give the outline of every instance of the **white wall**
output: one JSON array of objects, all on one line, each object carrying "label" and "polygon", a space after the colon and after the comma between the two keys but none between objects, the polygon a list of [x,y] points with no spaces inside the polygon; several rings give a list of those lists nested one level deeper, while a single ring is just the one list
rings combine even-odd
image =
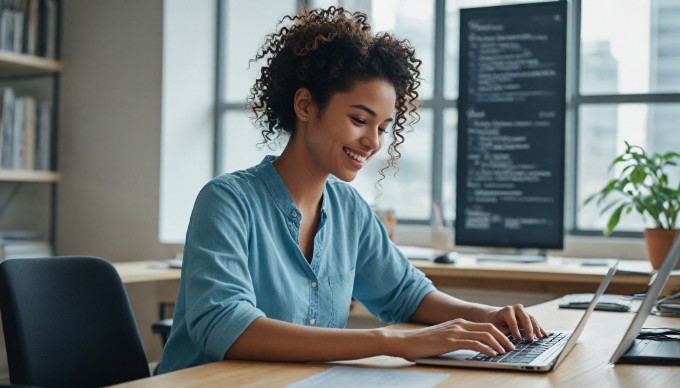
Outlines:
[{"label": "white wall", "polygon": [[114,261],[161,259],[173,256],[180,248],[161,244],[158,240],[158,194],[160,171],[163,23],[163,0],[136,1],[132,0],[104,1],[66,0],[63,5],[62,55],[65,65],[61,81],[59,163],[63,178],[58,191],[57,250],[59,254],[82,254],[102,256]]}]

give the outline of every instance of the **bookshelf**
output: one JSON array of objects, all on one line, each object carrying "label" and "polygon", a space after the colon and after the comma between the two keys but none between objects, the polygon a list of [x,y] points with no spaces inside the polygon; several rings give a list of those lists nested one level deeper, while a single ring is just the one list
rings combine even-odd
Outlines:
[{"label": "bookshelf", "polygon": [[37,75],[57,73],[63,69],[63,65],[61,61],[24,54],[4,51],[0,51],[0,77],[4,78],[9,77]]},{"label": "bookshelf", "polygon": [[54,183],[59,182],[61,178],[61,174],[57,172],[51,171],[16,170],[4,170],[0,169],[0,182],[35,182]]},{"label": "bookshelf", "polygon": [[[57,184],[61,179],[57,164],[57,126],[60,74],[64,67],[59,59],[59,52],[61,0],[15,0],[0,2],[0,189],[1,193],[0,214],[3,223],[0,260],[15,257],[38,257],[51,255],[55,239]],[[21,218],[33,211],[32,222],[26,222]]]},{"label": "bookshelf", "polygon": [[[0,50],[0,80],[12,79],[16,77],[24,78],[34,76],[51,75],[56,77],[63,68],[63,63],[57,60],[20,53],[4,51]],[[13,169],[0,168],[0,182],[36,182],[55,183],[60,181],[62,175],[57,172],[52,171]],[[56,123],[52,122],[53,127]],[[53,150],[52,145],[49,148]],[[54,132],[52,128],[50,131]]]}]

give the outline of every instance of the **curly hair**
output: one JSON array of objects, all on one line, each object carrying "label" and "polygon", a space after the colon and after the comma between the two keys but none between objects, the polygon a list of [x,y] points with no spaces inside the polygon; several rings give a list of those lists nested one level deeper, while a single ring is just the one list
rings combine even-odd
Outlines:
[{"label": "curly hair", "polygon": [[261,129],[264,144],[270,143],[283,135],[293,136],[295,127],[294,96],[298,88],[307,88],[322,112],[334,93],[349,91],[358,82],[376,79],[386,80],[396,89],[396,115],[392,129],[393,142],[388,146],[389,159],[386,166],[380,170],[381,180],[385,178],[384,171],[391,166],[396,167],[396,161],[402,156],[397,147],[404,142],[403,131],[418,121],[420,71],[421,61],[415,57],[415,50],[407,40],[399,40],[389,33],[384,32],[373,35],[364,13],[346,11],[343,7],[326,9],[304,10],[296,15],[284,17],[279,23],[289,20],[291,25],[281,27],[279,31],[266,36],[264,43],[251,63],[266,58],[266,64],[261,69],[260,75],[251,89],[248,101],[255,116],[254,121]]}]

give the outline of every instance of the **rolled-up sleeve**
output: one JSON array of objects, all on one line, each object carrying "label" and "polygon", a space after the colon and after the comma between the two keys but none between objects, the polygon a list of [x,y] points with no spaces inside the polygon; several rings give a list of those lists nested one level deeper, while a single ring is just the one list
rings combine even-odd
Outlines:
[{"label": "rolled-up sleeve", "polygon": [[187,233],[185,249],[185,261],[182,275],[186,282],[184,289],[186,308],[185,320],[189,336],[212,360],[221,360],[229,348],[254,320],[265,315],[262,311],[256,308],[256,298],[253,288],[253,284],[248,268],[248,225],[250,225],[248,208],[238,193],[225,183],[210,183],[203,188],[196,201]]},{"label": "rolled-up sleeve", "polygon": [[390,240],[387,233],[379,219],[373,215],[369,208],[365,208],[363,212],[366,216],[361,227],[362,232],[359,238],[360,243],[355,282],[354,297],[364,304],[370,312],[379,317],[382,321],[391,323],[402,322],[407,322],[417,309],[425,296],[435,290],[430,280],[419,270],[412,266],[408,260]]}]

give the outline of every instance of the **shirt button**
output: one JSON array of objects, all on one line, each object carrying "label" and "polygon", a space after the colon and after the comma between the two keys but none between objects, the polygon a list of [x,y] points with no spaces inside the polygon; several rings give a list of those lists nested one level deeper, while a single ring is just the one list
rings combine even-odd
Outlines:
[{"label": "shirt button", "polygon": [[291,211],[290,215],[294,218],[297,218],[297,214],[298,215],[296,211]]},{"label": "shirt button", "polygon": [[316,282],[312,282],[311,285],[312,288],[316,288],[317,287],[317,283]]},{"label": "shirt button", "polygon": [[314,325],[316,321],[315,319],[310,319],[309,322],[310,325]]}]

